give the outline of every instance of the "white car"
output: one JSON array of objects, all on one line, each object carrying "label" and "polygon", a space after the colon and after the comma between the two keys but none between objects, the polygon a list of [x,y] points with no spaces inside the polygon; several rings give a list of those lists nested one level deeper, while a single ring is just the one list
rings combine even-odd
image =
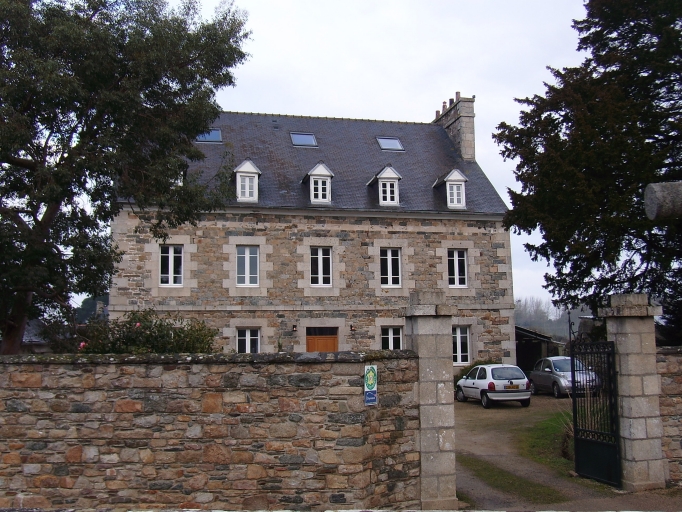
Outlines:
[{"label": "white car", "polygon": [[484,408],[490,408],[492,401],[518,401],[524,407],[528,407],[530,403],[530,383],[521,369],[517,366],[505,364],[487,364],[474,367],[468,374],[456,383],[456,399],[460,402],[465,402],[469,399],[480,400]]}]

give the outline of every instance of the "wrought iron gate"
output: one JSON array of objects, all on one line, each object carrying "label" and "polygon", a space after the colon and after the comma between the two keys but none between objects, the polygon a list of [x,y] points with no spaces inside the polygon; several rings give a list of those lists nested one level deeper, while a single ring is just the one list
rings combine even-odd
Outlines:
[{"label": "wrought iron gate", "polygon": [[621,466],[617,400],[617,390],[614,343],[605,341],[593,341],[582,334],[570,344],[571,366],[573,389],[572,396],[573,408],[575,462],[576,473],[617,487],[621,487]]}]

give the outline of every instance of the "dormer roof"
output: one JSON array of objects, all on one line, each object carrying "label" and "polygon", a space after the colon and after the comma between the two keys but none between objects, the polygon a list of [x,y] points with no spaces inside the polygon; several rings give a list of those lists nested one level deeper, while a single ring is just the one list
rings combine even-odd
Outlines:
[{"label": "dormer roof", "polygon": [[434,183],[431,187],[435,188],[447,182],[466,182],[469,180],[462,173],[459,169],[454,169],[439,177]]},{"label": "dormer roof", "polygon": [[250,158],[246,158],[243,162],[234,169],[234,173],[245,173],[261,175],[262,173],[260,170],[253,162]]},{"label": "dormer roof", "polygon": [[334,176],[333,172],[329,168],[323,161],[319,161],[304,177],[302,183],[308,180],[311,176],[326,177],[333,178]]},{"label": "dormer roof", "polygon": [[402,180],[402,176],[392,167],[390,163],[380,171],[373,176],[367,184],[367,186],[370,186],[380,179],[387,179]]}]

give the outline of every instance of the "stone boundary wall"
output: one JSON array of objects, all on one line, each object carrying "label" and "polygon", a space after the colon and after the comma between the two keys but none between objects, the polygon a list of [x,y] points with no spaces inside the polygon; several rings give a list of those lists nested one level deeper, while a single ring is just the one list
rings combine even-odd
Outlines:
[{"label": "stone boundary wall", "polygon": [[[419,365],[415,352],[407,351],[368,353],[236,354],[161,356],[3,356],[0,364],[0,507],[103,509],[115,511],[134,508],[267,509],[319,510],[338,509],[420,509],[419,411],[416,393]],[[379,405],[364,406],[362,378],[365,364],[377,364]]]},{"label": "stone boundary wall", "polygon": [[682,482],[682,347],[657,347],[657,371],[661,379],[660,410],[663,430],[662,445],[664,456],[669,460],[669,480],[675,482]]}]

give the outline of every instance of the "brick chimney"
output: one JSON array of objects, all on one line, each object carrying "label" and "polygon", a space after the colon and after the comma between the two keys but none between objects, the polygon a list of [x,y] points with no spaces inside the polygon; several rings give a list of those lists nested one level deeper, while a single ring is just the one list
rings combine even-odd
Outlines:
[{"label": "brick chimney", "polygon": [[464,160],[475,160],[475,150],[474,107],[475,95],[470,98],[461,97],[460,92],[456,92],[456,97],[450,99],[448,105],[444,100],[442,112],[436,111],[436,118],[433,122],[443,127],[457,148],[459,149]]}]

